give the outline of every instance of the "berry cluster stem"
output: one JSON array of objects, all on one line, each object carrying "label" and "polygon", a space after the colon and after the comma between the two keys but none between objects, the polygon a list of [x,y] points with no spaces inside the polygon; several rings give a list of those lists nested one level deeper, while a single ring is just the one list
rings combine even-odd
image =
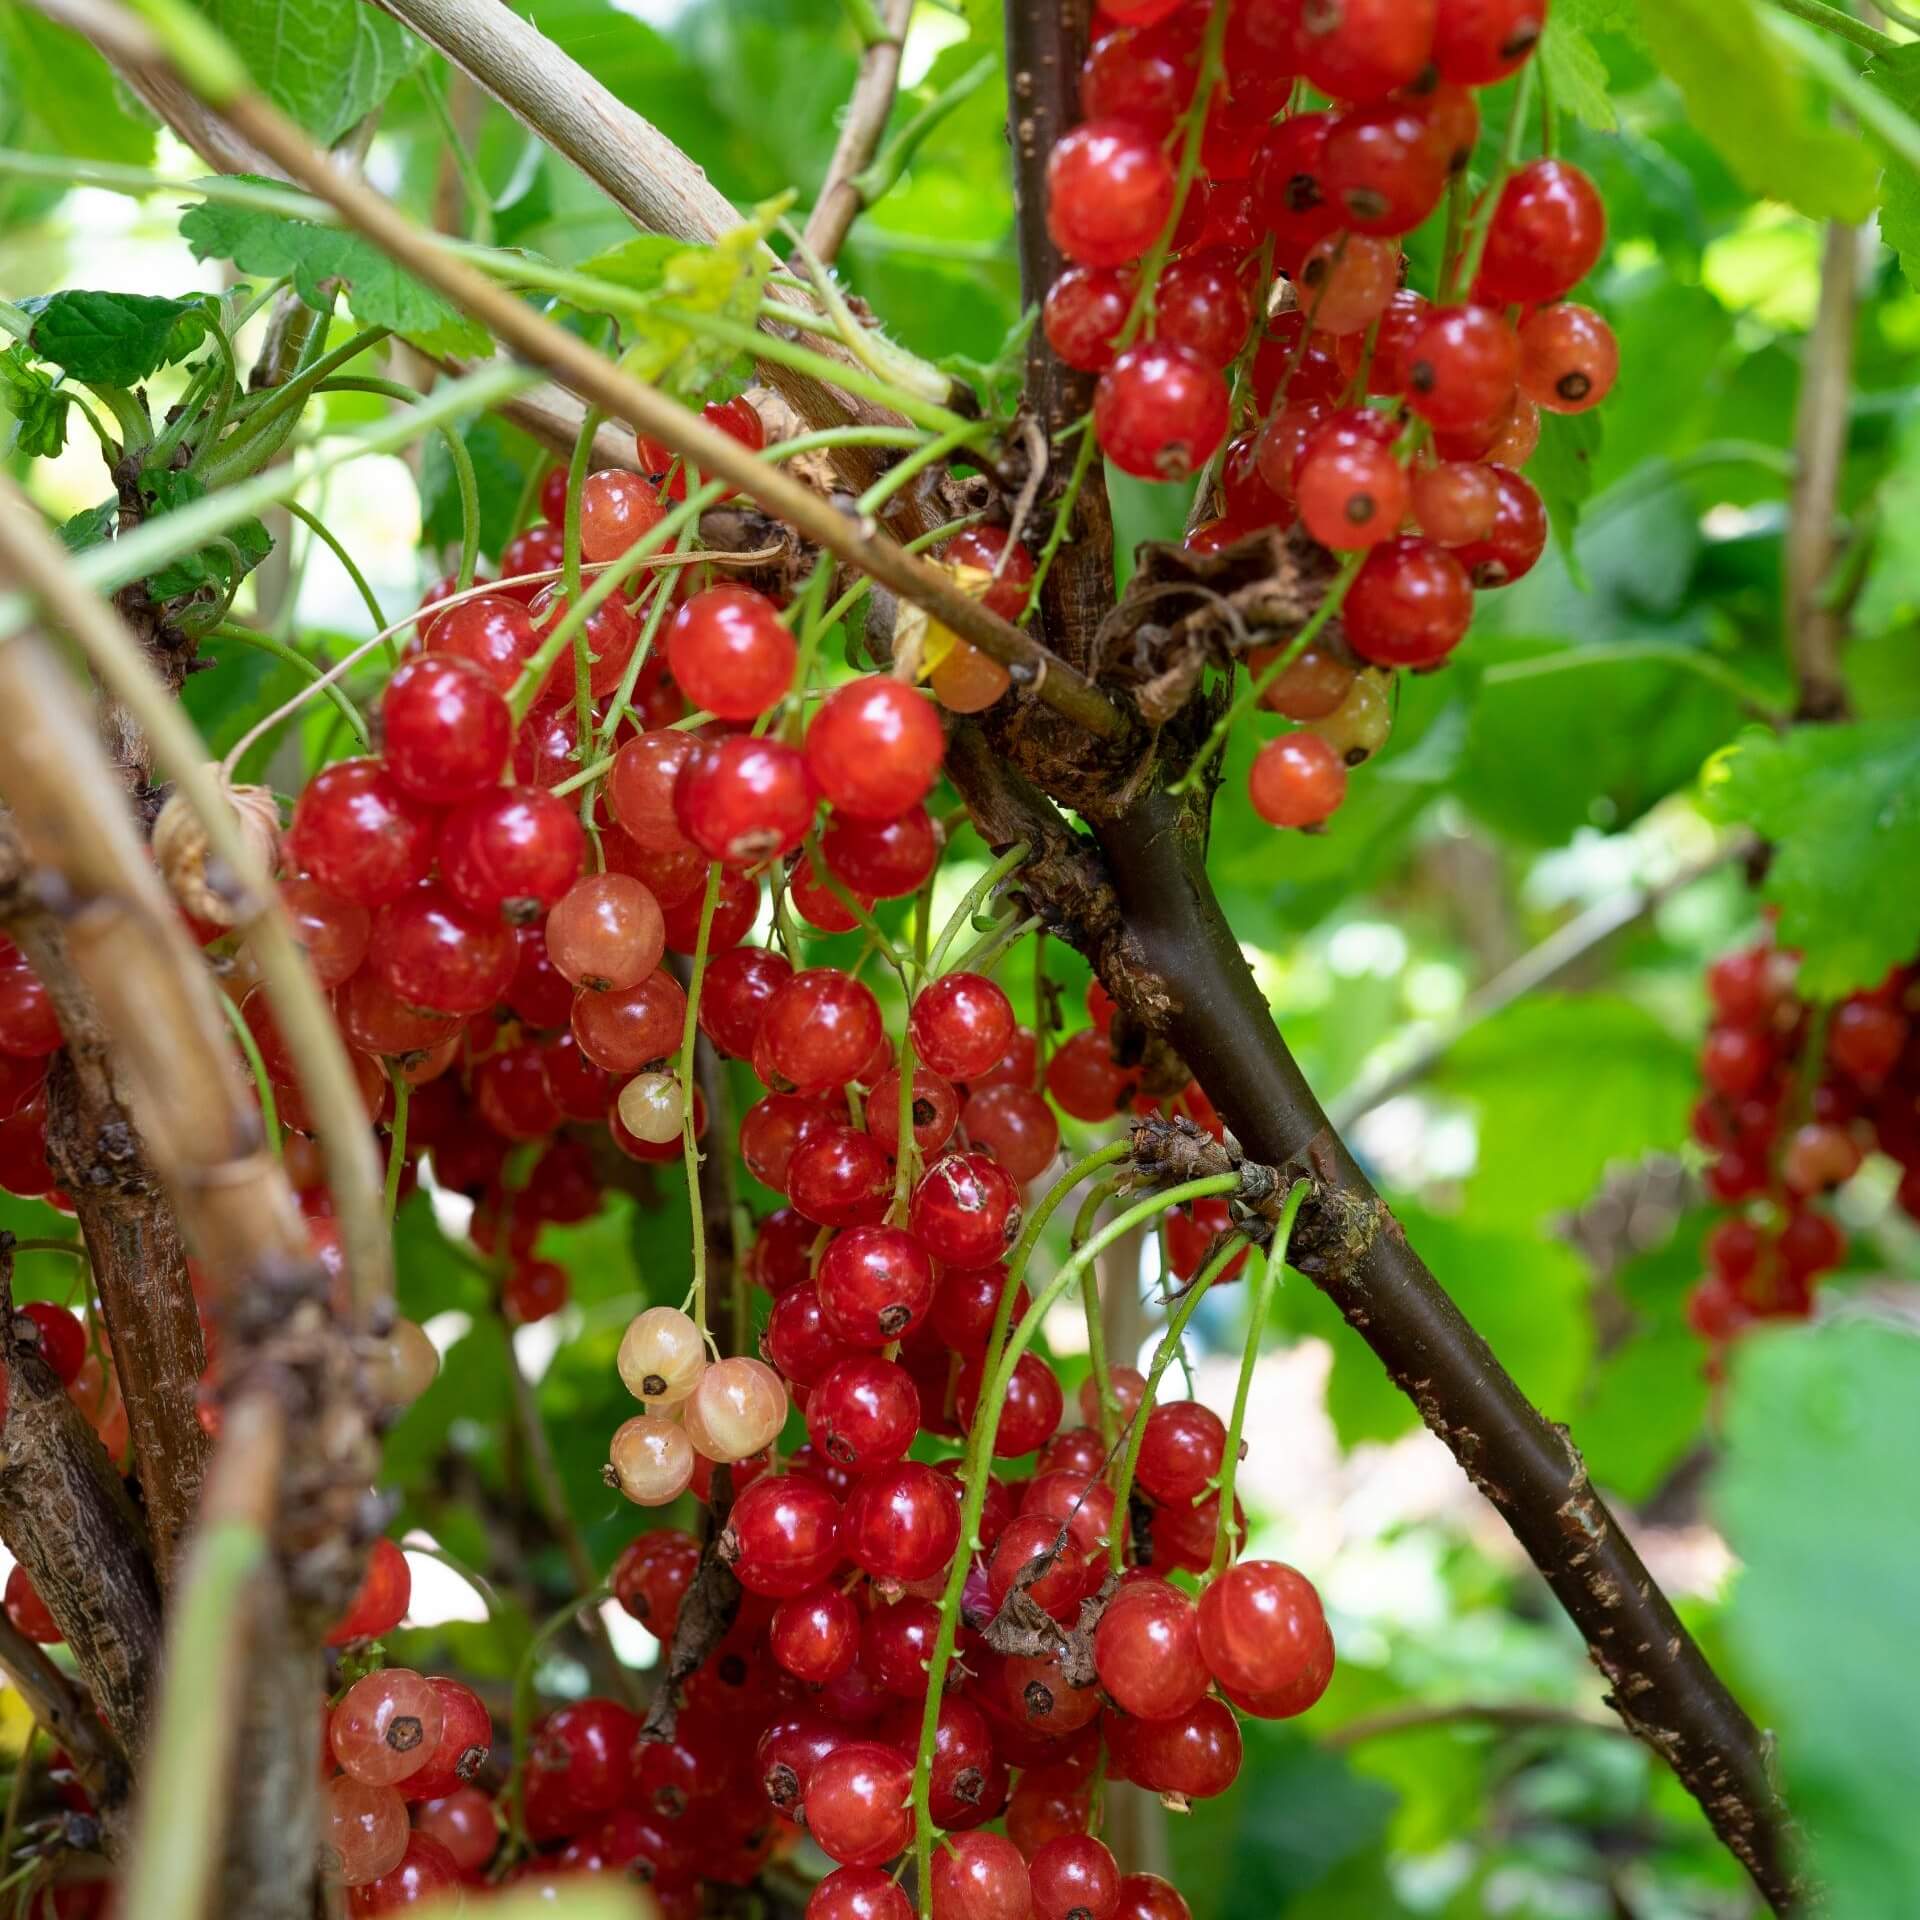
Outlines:
[{"label": "berry cluster stem", "polygon": [[1347,556],[1320,604],[1289,645],[1270,662],[1227,707],[1184,772],[1167,790],[1177,796],[1190,790],[1238,722],[1336,616],[1367,556],[1364,549]]},{"label": "berry cluster stem", "polygon": [[[1114,1520],[1109,1551],[1109,1566],[1116,1575],[1124,1570],[1129,1533],[1126,1517],[1147,1421],[1155,1403],[1158,1386],[1180,1349],[1185,1327],[1212,1285],[1247,1244],[1244,1235],[1227,1235],[1177,1302],[1150,1368],[1141,1400],[1129,1422],[1125,1448],[1115,1480]],[[1206,1191],[1213,1193],[1231,1191],[1238,1183],[1238,1175],[1216,1175]]]},{"label": "berry cluster stem", "polygon": [[1516,165],[1529,112],[1537,62],[1530,61],[1519,71],[1509,109],[1510,114],[1500,159],[1485,190],[1478,213],[1474,216],[1460,257],[1452,263],[1453,271],[1447,283],[1449,299],[1457,301],[1468,297],[1480,267],[1503,186]]},{"label": "berry cluster stem", "polygon": [[723,869],[718,861],[710,864],[703,900],[697,939],[690,966],[681,1050],[678,1068],[683,1105],[683,1140],[691,1223],[692,1275],[690,1290],[690,1309],[703,1337],[707,1335],[705,1218],[700,1196],[699,1178],[700,1154],[696,1137],[695,1066],[700,998]]},{"label": "berry cluster stem", "polygon": [[942,1598],[940,1623],[928,1669],[928,1691],[912,1788],[917,1886],[922,1920],[931,1913],[931,1853],[933,1834],[930,1800],[931,1763],[946,1675],[954,1653],[962,1595],[976,1545],[999,1418],[1014,1371],[1053,1305],[1071,1288],[1103,1249],[1138,1225],[1171,1207],[1236,1188],[1239,1175],[1224,1174],[1191,1181],[1145,1198],[1124,1211],[1068,1257],[1008,1338],[1006,1327],[1038,1229],[1079,1178],[1128,1156],[1130,1142],[1120,1142],[1071,1168],[1036,1211],[1012,1258],[983,1364],[982,1387],[967,1444],[959,1544]]},{"label": "berry cluster stem", "polygon": [[1272,1294],[1279,1274],[1283,1272],[1295,1220],[1312,1183],[1301,1179],[1289,1190],[1270,1247],[1253,1255],[1255,1267],[1243,1357],[1225,1440],[1219,1487],[1219,1515],[1214,1552],[1208,1578],[1214,1578],[1231,1562],[1237,1552],[1240,1530],[1234,1517],[1235,1481],[1245,1416]]}]

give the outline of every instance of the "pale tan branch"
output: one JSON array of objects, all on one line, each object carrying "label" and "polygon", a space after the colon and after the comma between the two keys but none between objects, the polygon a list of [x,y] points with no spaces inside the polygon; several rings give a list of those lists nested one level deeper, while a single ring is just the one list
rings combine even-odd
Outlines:
[{"label": "pale tan branch", "polygon": [[831,265],[865,202],[856,178],[875,155],[894,103],[905,37],[914,0],[881,0],[878,13],[886,34],[865,50],[824,183],[804,230],[804,243],[821,262]]}]

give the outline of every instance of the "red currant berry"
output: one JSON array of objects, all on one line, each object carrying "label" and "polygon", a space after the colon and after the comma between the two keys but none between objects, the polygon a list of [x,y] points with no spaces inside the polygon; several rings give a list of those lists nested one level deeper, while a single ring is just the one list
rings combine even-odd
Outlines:
[{"label": "red currant berry", "polygon": [[796,658],[795,640],[769,599],[751,588],[722,584],[700,592],[678,609],[668,629],[667,652],[673,677],[690,701],[725,720],[751,720],[764,712],[790,689]]},{"label": "red currant berry", "polygon": [[1044,1097],[1036,1089],[1010,1084],[983,1086],[970,1094],[962,1115],[969,1142],[997,1159],[1014,1181],[1022,1186],[1040,1176],[1053,1161],[1059,1146],[1059,1125]]},{"label": "red currant berry", "polygon": [[[618,469],[606,469],[585,476],[580,497],[580,539],[582,556],[591,563],[604,563],[619,559],[666,516],[654,485],[637,475]],[[557,514],[548,516],[557,522]]]},{"label": "red currant berry", "polygon": [[1231,1709],[1210,1696],[1182,1715],[1159,1721],[1117,1720],[1111,1723],[1113,1759],[1116,1771],[1151,1792],[1175,1795],[1182,1799],[1215,1797],[1227,1789],[1238,1775],[1242,1757],[1242,1737]]},{"label": "red currant berry", "polygon": [[1224,369],[1232,363],[1246,343],[1252,320],[1252,309],[1232,259],[1217,251],[1183,256],[1171,263],[1162,276],[1155,295],[1155,332],[1159,340],[1185,348],[1204,364]]},{"label": "red currant berry", "polygon": [[1396,236],[1410,232],[1430,215],[1446,186],[1450,154],[1433,139],[1429,121],[1410,101],[1386,100],[1339,113],[1328,133],[1323,165],[1323,185],[1342,212],[1349,230],[1364,235]]},{"label": "red currant berry", "polygon": [[286,847],[291,859],[333,894],[362,907],[382,906],[397,900],[423,878],[432,863],[435,815],[406,795],[378,761],[352,758],[323,769],[305,787],[296,802]]},{"label": "red currant berry", "polygon": [[[427,637],[432,653],[461,658],[481,669],[503,696],[510,692],[528,658],[538,649],[538,635],[518,589],[512,598],[504,594],[482,595],[459,603],[434,621]],[[530,600],[538,589],[529,587],[523,596]]]},{"label": "red currant berry", "polygon": [[1333,98],[1355,102],[1373,102],[1417,80],[1432,58],[1437,0],[1303,0],[1293,41],[1301,72],[1314,87]]},{"label": "red currant berry", "polygon": [[761,947],[731,946],[709,958],[699,1009],[699,1027],[723,1054],[750,1060],[764,1013],[777,992],[793,977],[791,963],[782,955]]},{"label": "red currant berry", "polygon": [[817,1279],[820,1302],[827,1321],[839,1338],[856,1347],[874,1349],[907,1337],[928,1316],[935,1294],[934,1272],[926,1251],[912,1235],[894,1226],[855,1227],[835,1236],[820,1263]]},{"label": "red currant berry", "polygon": [[993,1068],[1013,1036],[1013,1010],[1004,992],[991,980],[975,973],[953,972],[941,976],[923,988],[914,1001],[909,1026],[917,1053],[935,1070],[951,1080],[966,1081]]},{"label": "red currant berry", "polygon": [[1325,424],[1307,445],[1294,477],[1301,522],[1319,543],[1339,551],[1374,547],[1393,538],[1406,514],[1409,497],[1408,478],[1391,445],[1382,444],[1372,431],[1349,428],[1343,414]]},{"label": "red currant berry", "polygon": [[[1029,1351],[1016,1364],[1001,1411],[993,1446],[994,1457],[1016,1458],[1043,1446],[1057,1430],[1065,1402],[1059,1381],[1045,1361]],[[982,1360],[975,1356],[962,1373],[955,1389],[955,1406],[966,1426],[972,1427],[981,1388]]]},{"label": "red currant berry", "polygon": [[638,849],[657,854],[672,854],[692,846],[679,827],[673,796],[680,772],[696,750],[698,742],[689,731],[656,728],[623,744],[608,775],[607,798],[613,817]]},{"label": "red currant berry", "polygon": [[1512,401],[1519,375],[1519,347],[1514,332],[1502,316],[1485,307],[1441,307],[1430,314],[1405,349],[1408,401],[1415,412],[1439,429],[1459,429],[1500,414]]},{"label": "red currant berry", "polygon": [[[932,1157],[948,1142],[958,1121],[959,1101],[956,1091],[944,1077],[917,1063],[913,1069],[911,1120],[914,1143],[924,1159]],[[866,1126],[887,1152],[897,1156],[900,1114],[898,1069],[890,1069],[873,1083],[866,1107]]]},{"label": "red currant berry", "polygon": [[996,1614],[1018,1584],[1035,1606],[1062,1622],[1071,1621],[1099,1578],[1091,1550],[1075,1530],[1049,1515],[1023,1512],[1006,1527],[994,1549],[988,1571],[988,1600]]},{"label": "red currant berry", "polygon": [[863,1476],[855,1485],[842,1510],[840,1536],[845,1555],[876,1580],[911,1586],[946,1570],[959,1543],[959,1496],[954,1482],[931,1467],[911,1460]]},{"label": "red currant berry", "polygon": [[1246,1561],[1224,1571],[1202,1594],[1198,1610],[1199,1649],[1215,1678],[1238,1694],[1266,1701],[1262,1717],[1285,1717],[1271,1708],[1284,1701],[1287,1713],[1303,1712],[1325,1692],[1334,1668],[1334,1648],[1317,1592],[1306,1578],[1281,1562]]},{"label": "red currant berry", "polygon": [[1089,1834],[1058,1836],[1037,1848],[1031,1860],[1032,1920],[1111,1920],[1119,1903],[1121,1875],[1110,1849]]},{"label": "red currant berry", "polygon": [[820,1880],[809,1894],[803,1920],[912,1920],[912,1902],[891,1876],[878,1867],[841,1867]]},{"label": "red currant berry", "polygon": [[1339,229],[1343,215],[1328,191],[1325,179],[1326,150],[1334,116],[1321,112],[1291,114],[1269,130],[1255,158],[1252,173],[1252,197],[1255,216],[1262,228],[1274,235],[1276,258],[1283,267],[1291,268],[1313,246]]},{"label": "red currant berry", "polygon": [[600,992],[582,989],[571,1002],[571,1030],[587,1060],[605,1071],[625,1075],[637,1072],[675,1052],[683,1039],[686,1002],[684,991],[671,973],[660,968],[626,990]]},{"label": "red currant berry", "polygon": [[441,1903],[442,1896],[457,1896],[462,1884],[462,1873],[446,1846],[424,1831],[413,1831],[406,1839],[404,1852],[398,1864],[380,1876],[349,1889],[350,1911],[355,1915],[380,1915],[410,1907]]},{"label": "red currant berry", "polygon": [[512,931],[497,919],[475,915],[444,889],[428,885],[381,909],[375,923],[369,966],[389,992],[409,1006],[452,1015],[475,1014],[493,1006],[505,992],[516,971],[518,952]]},{"label": "red currant berry", "polygon": [[936,711],[926,699],[887,675],[873,675],[835,689],[819,706],[806,735],[806,757],[816,783],[836,810],[856,820],[889,821],[921,802],[938,777],[945,739]]},{"label": "red currant berry", "polygon": [[1047,223],[1049,235],[1068,258],[1090,267],[1118,267],[1138,258],[1155,241],[1172,209],[1174,194],[1173,170],[1158,141],[1126,121],[1112,120],[1084,123],[1071,129],[1053,148],[1047,163]]},{"label": "red currant berry", "polygon": [[1107,1039],[1090,1027],[1072,1034],[1049,1058],[1045,1074],[1047,1091],[1068,1116],[1091,1124],[1110,1118],[1126,1104],[1136,1086],[1136,1076],[1115,1062]]},{"label": "red currant berry", "polygon": [[1226,1431],[1217,1414],[1201,1403],[1189,1400],[1164,1403],[1148,1414],[1136,1469],[1137,1482],[1146,1493],[1164,1504],[1190,1500],[1201,1494],[1221,1468]]},{"label": "red currant berry", "polygon": [[1611,329],[1601,316],[1585,306],[1562,303],[1538,309],[1520,328],[1520,383],[1527,396],[1548,411],[1568,414],[1587,411],[1606,398],[1618,375],[1618,346]]},{"label": "red currant berry", "polygon": [[[1004,1263],[982,1268],[958,1268],[944,1271],[939,1280],[929,1321],[943,1346],[964,1355],[977,1356],[986,1349],[995,1314],[1009,1279]],[[1026,1290],[1022,1285],[1010,1310],[1011,1321],[1016,1321],[1030,1303]]]},{"label": "red currant berry", "polygon": [[1540,305],[1563,298],[1594,267],[1605,243],[1606,222],[1603,204],[1590,178],[1575,165],[1552,159],[1539,159],[1515,171],[1506,180],[1490,220],[1485,249],[1472,297],[1497,305],[1513,303]]},{"label": "red currant berry", "polygon": [[913,1381],[903,1367],[874,1353],[856,1353],[838,1362],[809,1393],[806,1412],[808,1434],[815,1449],[832,1462],[859,1476],[903,1458],[920,1426],[920,1400]]},{"label": "red currant berry", "polygon": [[1490,469],[1477,463],[1443,462],[1416,468],[1412,478],[1411,503],[1414,519],[1427,537],[1442,547],[1455,548],[1485,539],[1492,531],[1498,513],[1499,489]]},{"label": "red currant berry", "polygon": [[446,806],[477,796],[496,783],[507,762],[513,722],[505,699],[485,670],[457,656],[429,654],[405,662],[390,680],[382,699],[382,753],[389,776],[411,799],[431,806]]},{"label": "red currant berry", "polygon": [[1303,258],[1296,275],[1315,329],[1332,339],[1336,356],[1350,352],[1360,337],[1382,317],[1395,294],[1401,265],[1398,242],[1351,234],[1318,242]]},{"label": "red currant berry", "polygon": [[1059,359],[1077,371],[1103,373],[1111,364],[1133,303],[1133,288],[1129,276],[1119,269],[1070,266],[1051,284],[1043,307],[1042,324],[1048,344]]},{"label": "red currant berry", "polygon": [[1458,86],[1489,86],[1513,73],[1531,55],[1545,27],[1547,0],[1438,0],[1432,59],[1444,79]]},{"label": "red currant berry", "polygon": [[441,1697],[429,1680],[407,1669],[390,1668],[367,1676],[350,1687],[333,1710],[327,1730],[332,1755],[345,1772],[371,1786],[393,1786],[422,1769],[436,1750],[445,1720]]},{"label": "red currant berry", "polygon": [[1224,376],[1186,348],[1147,342],[1125,350],[1099,379],[1094,404],[1095,431],[1102,449],[1123,471],[1148,480],[1184,481],[1206,463],[1226,436],[1231,411]]},{"label": "red currant berry", "polygon": [[1271,826],[1296,828],[1319,826],[1336,811],[1346,794],[1346,769],[1337,751],[1316,734],[1302,731],[1284,735],[1262,744],[1249,771],[1249,798],[1256,813]]},{"label": "red currant berry", "polygon": [[766,1475],[757,1479],[737,1497],[714,1550],[750,1592],[775,1598],[794,1596],[816,1585],[833,1572],[840,1560],[839,1528],[840,1508],[830,1491],[815,1481],[791,1475]]},{"label": "red currant berry", "polygon": [[1165,1878],[1149,1873],[1132,1873],[1121,1877],[1118,1899],[1111,1920],[1192,1920],[1191,1910],[1182,1895]]},{"label": "red currant berry", "polygon": [[768,1627],[769,1652],[780,1669],[811,1685],[823,1685],[852,1669],[861,1648],[860,1619],[851,1599],[835,1585],[820,1585],[780,1602]]},{"label": "red currant berry", "polygon": [[1546,511],[1538,493],[1525,478],[1501,464],[1490,467],[1500,494],[1493,530],[1484,538],[1455,550],[1455,556],[1477,587],[1490,588],[1511,584],[1530,572],[1544,551],[1548,529]]},{"label": "red currant berry", "polygon": [[821,1092],[838,1087],[855,1078],[885,1039],[878,1003],[865,985],[837,969],[822,967],[798,972],[778,990],[764,1011],[757,1046],[775,1072],[797,1089]]},{"label": "red currant berry", "polygon": [[665,948],[664,926],[658,902],[644,884],[620,874],[602,873],[583,877],[551,908],[546,921],[547,947],[555,965],[575,985],[598,993],[634,988],[657,968]]},{"label": "red currant berry", "polygon": [[8,1573],[4,1594],[4,1612],[12,1627],[27,1639],[39,1645],[57,1645],[63,1641],[64,1635],[24,1569],[17,1565]]},{"label": "red currant berry", "polygon": [[985,1832],[962,1832],[935,1848],[931,1871],[931,1907],[934,1920],[1027,1920],[1032,1906],[1028,1868],[1017,1847],[1006,1836]]},{"label": "red currant berry", "polygon": [[821,1226],[840,1227],[878,1223],[892,1198],[893,1172],[889,1159],[871,1134],[843,1125],[829,1125],[796,1143],[788,1163],[786,1189],[795,1210]]},{"label": "red currant berry", "polygon": [[799,845],[812,823],[817,797],[813,777],[801,752],[777,739],[730,735],[716,741],[702,741],[679,774],[674,791],[675,811],[682,833],[707,856],[740,868],[784,856]]},{"label": "red currant berry", "polygon": [[557,905],[578,878],[585,860],[587,838],[572,806],[537,788],[497,788],[448,814],[439,834],[438,857],[446,889],[467,909],[484,916],[501,916],[515,926],[531,923]]},{"label": "red currant berry", "polygon": [[816,1763],[805,1788],[804,1805],[808,1833],[823,1852],[843,1866],[874,1866],[902,1851],[912,1836],[913,1818],[909,1803],[913,1767],[899,1751],[876,1742],[851,1742]]},{"label": "red currant berry", "polygon": [[326,1636],[325,1645],[336,1648],[357,1641],[380,1638],[397,1626],[411,1602],[411,1573],[403,1553],[384,1536],[374,1541],[365,1575],[353,1602]]},{"label": "red currant berry", "polygon": [[1473,614],[1473,591],[1461,559],[1432,542],[1416,536],[1402,536],[1374,549],[1349,589],[1341,617],[1351,646],[1363,659],[1385,666],[1425,667],[1439,663],[1463,640]]},{"label": "red currant berry", "polygon": [[989,1265],[1001,1258],[1018,1236],[1022,1219],[1018,1190],[1006,1172],[986,1155],[952,1153],[933,1164],[915,1187],[911,1203],[911,1224],[914,1235],[934,1258],[947,1266],[978,1267]]},{"label": "red currant berry", "polygon": [[851,892],[867,898],[894,899],[916,892],[931,872],[939,856],[940,840],[924,805],[918,805],[884,822],[858,820],[836,813],[830,816],[821,839],[821,853],[830,872]]}]

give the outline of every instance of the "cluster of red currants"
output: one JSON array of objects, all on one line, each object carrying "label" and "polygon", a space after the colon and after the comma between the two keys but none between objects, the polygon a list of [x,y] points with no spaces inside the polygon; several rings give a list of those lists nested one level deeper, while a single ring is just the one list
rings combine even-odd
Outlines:
[{"label": "cluster of red currants", "polygon": [[[1219,515],[1196,527],[1189,544],[1212,552],[1260,529],[1293,527],[1352,562],[1339,622],[1267,687],[1262,703],[1301,726],[1265,745],[1250,776],[1253,806],[1271,824],[1304,828],[1325,821],[1344,796],[1346,773],[1386,737],[1392,671],[1437,667],[1467,633],[1475,589],[1518,580],[1539,560],[1548,530],[1540,496],[1520,473],[1539,439],[1540,410],[1579,413],[1602,401],[1617,376],[1617,346],[1603,318],[1565,298],[1598,261],[1606,229],[1599,195],[1581,169],[1548,156],[1508,171],[1470,208],[1463,187],[1481,124],[1474,91],[1518,72],[1545,27],[1546,0],[1233,0],[1218,44],[1208,0],[1144,0],[1105,7],[1080,79],[1084,121],[1058,143],[1049,161],[1049,229],[1069,262],[1044,303],[1047,340],[1069,365],[1098,374],[1093,427],[1108,458],[1144,478],[1186,479],[1218,456]],[[1408,286],[1402,241],[1452,194],[1453,219],[1433,298]]]},{"label": "cluster of red currants", "polygon": [[1713,961],[1705,977],[1714,1017],[1700,1056],[1705,1091],[1693,1110],[1692,1136],[1710,1155],[1704,1178],[1711,1199],[1729,1211],[1705,1237],[1707,1271],[1688,1299],[1693,1329],[1718,1349],[1757,1320],[1805,1318],[1812,1312],[1814,1284],[1843,1261],[1848,1243],[1841,1225],[1815,1203],[1851,1178],[1874,1149],[1890,1157],[1900,1169],[1897,1201],[1910,1216],[1920,1219],[1920,1036],[1911,1015],[1920,969],[1898,968],[1881,984],[1824,1010],[1795,995],[1796,956],[1765,938]]}]

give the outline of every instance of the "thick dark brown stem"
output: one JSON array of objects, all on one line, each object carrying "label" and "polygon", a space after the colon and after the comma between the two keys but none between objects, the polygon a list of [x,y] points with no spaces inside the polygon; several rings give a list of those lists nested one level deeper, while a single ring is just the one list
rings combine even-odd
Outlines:
[{"label": "thick dark brown stem", "polygon": [[[1078,75],[1087,47],[1092,0],[1005,0],[1008,129],[1013,151],[1022,301],[1036,309],[1065,263],[1048,234],[1044,217],[1046,159],[1059,138],[1078,118]],[[1075,509],[1072,536],[1056,557],[1042,594],[1042,623],[1057,651],[1084,666],[1086,644],[1113,601],[1113,531],[1102,466],[1097,457],[1087,474]],[[1072,466],[1075,448],[1054,439],[1060,431],[1086,416],[1092,404],[1093,377],[1068,368],[1053,356],[1037,321],[1029,342],[1025,401],[1047,438],[1053,462],[1036,499],[1032,529],[1049,528]]]},{"label": "thick dark brown stem", "polygon": [[[1155,984],[1151,999],[1169,1037],[1250,1156],[1315,1182],[1294,1233],[1292,1262],[1325,1291],[1512,1529],[1585,1639],[1611,1689],[1610,1702],[1629,1728],[1669,1762],[1777,1912],[1790,1908],[1797,1888],[1785,1851],[1786,1819],[1768,1778],[1761,1735],[1708,1663],[1593,1487],[1569,1432],[1534,1408],[1421,1260],[1326,1118],[1280,1034],[1206,876],[1203,817],[1155,791],[1099,830],[1121,913]],[[1136,984],[1114,976],[1107,984],[1120,997]]]},{"label": "thick dark brown stem", "polygon": [[11,1298],[11,1236],[0,1249],[0,1352],[9,1391],[0,1424],[0,1532],[59,1626],[93,1699],[136,1768],[144,1752],[161,1639],[159,1593],[140,1520],[98,1438],[37,1350],[19,1338]]}]

